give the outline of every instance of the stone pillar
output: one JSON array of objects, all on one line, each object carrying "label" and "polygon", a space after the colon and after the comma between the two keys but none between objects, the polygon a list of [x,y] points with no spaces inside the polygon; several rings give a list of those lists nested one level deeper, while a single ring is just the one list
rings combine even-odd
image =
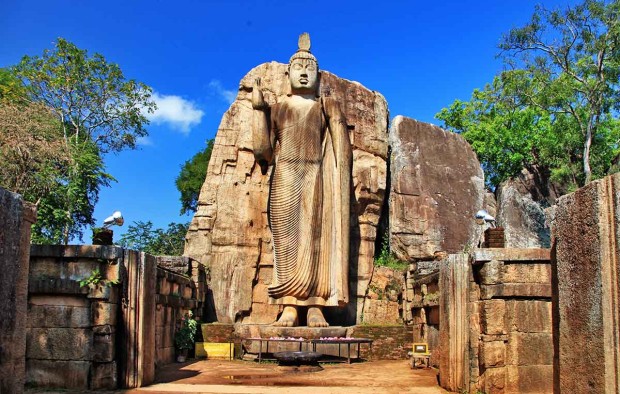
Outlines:
[{"label": "stone pillar", "polygon": [[452,254],[446,260],[442,261],[440,266],[439,285],[441,292],[439,304],[440,322],[439,329],[440,351],[440,383],[443,388],[452,391],[459,391],[467,388],[469,377],[469,324],[468,305],[470,266],[468,254]]},{"label": "stone pillar", "polygon": [[26,326],[28,280],[31,226],[36,220],[36,210],[33,205],[23,201],[20,196],[0,188],[0,299],[2,303],[0,310],[0,393],[22,393],[24,389],[25,377]]},{"label": "stone pillar", "polygon": [[155,380],[156,316],[156,290],[157,268],[154,256],[139,252],[125,250],[123,266],[127,276],[127,302],[122,306],[121,333],[121,337],[124,342],[120,344],[120,371],[119,375],[121,385],[125,388],[133,388],[142,387],[150,384]]},{"label": "stone pillar", "polygon": [[619,245],[620,235],[617,227],[620,220],[620,173],[593,182],[571,194],[561,197],[558,201],[552,228],[553,291],[554,301],[553,319],[554,351],[554,393],[620,393],[620,362]]}]

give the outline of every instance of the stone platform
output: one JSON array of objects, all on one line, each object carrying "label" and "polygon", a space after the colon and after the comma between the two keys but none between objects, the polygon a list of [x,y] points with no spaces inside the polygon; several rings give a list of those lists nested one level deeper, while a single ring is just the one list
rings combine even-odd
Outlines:
[{"label": "stone platform", "polygon": [[[234,333],[235,337],[240,339],[259,338],[267,339],[272,338],[303,338],[304,340],[317,339],[327,337],[347,337],[347,327],[338,326],[317,328],[304,326],[292,327],[275,327],[270,325],[250,324],[238,324],[234,326]],[[290,351],[311,350],[305,348],[299,349],[299,343],[293,342],[279,342],[269,343],[269,353]],[[241,341],[246,352],[253,354],[259,354],[259,341]]]},{"label": "stone platform", "polygon": [[250,338],[293,337],[297,338],[301,337],[305,339],[318,339],[322,337],[347,337],[347,327],[338,326],[317,328],[313,327],[300,326],[296,327],[275,327],[270,325],[252,324],[236,324],[234,327],[234,335],[238,338]]},{"label": "stone platform", "polygon": [[[310,340],[326,337],[344,337],[367,338],[373,340],[372,353],[369,347],[363,346],[361,350],[362,359],[385,360],[406,360],[408,351],[410,351],[413,335],[411,326],[397,325],[365,325],[341,327],[337,326],[323,328],[295,327],[288,328],[272,327],[266,324],[252,324],[211,323],[200,325],[204,341],[222,343],[234,342],[236,349],[235,353],[239,356],[242,352],[242,345],[245,352],[257,355],[259,345],[257,341],[253,344],[249,341],[243,341],[244,338],[299,337]],[[272,351],[298,351],[300,345],[293,343],[278,349],[274,347]],[[324,346],[319,345],[316,350],[326,354],[324,347],[335,347],[331,345]],[[302,350],[312,350],[308,349],[304,345]]]}]

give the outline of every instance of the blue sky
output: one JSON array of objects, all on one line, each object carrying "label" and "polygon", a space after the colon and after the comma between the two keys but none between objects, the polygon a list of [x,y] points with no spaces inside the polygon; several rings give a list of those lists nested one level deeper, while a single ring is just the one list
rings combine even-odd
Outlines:
[{"label": "blue sky", "polygon": [[[296,49],[298,34],[310,32],[313,53],[323,69],[382,93],[387,99],[391,117],[401,115],[436,124],[434,115],[457,99],[468,99],[473,89],[485,85],[501,68],[497,47],[502,34],[529,21],[536,3],[550,8],[574,5],[576,1],[485,0],[481,1],[247,1],[229,0],[209,1],[115,0],[101,1],[7,0],[0,4],[0,68],[16,64],[24,54],[39,55],[60,36],[91,53],[99,52],[109,61],[119,64],[126,77],[142,81],[154,89],[160,109],[148,127],[149,135],[139,149],[105,157],[108,171],[119,181],[101,191],[95,214],[98,224],[115,210],[121,210],[127,222],[152,220],[156,227],[166,227],[169,222],[189,221],[191,216],[179,216],[180,204],[174,181],[182,164],[205,146],[205,141],[214,137],[222,116],[235,96],[240,79],[253,67],[272,60],[286,62]],[[115,239],[127,229],[115,229]]]}]

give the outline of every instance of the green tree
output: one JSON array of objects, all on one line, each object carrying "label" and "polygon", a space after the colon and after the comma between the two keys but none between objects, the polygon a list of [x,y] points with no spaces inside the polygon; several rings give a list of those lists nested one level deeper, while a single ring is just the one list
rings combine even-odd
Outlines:
[{"label": "green tree", "polygon": [[521,71],[508,71],[495,78],[491,84],[487,84],[482,90],[475,89],[469,101],[456,101],[435,116],[443,121],[445,128],[461,134],[472,146],[483,166],[488,187],[494,188],[507,179],[515,176],[524,168],[533,173],[550,173],[552,181],[562,184],[577,184],[576,179],[580,173],[578,156],[580,149],[579,134],[575,128],[568,125],[570,118],[561,115],[553,116],[537,107],[528,106],[519,103],[518,94],[519,85],[527,82],[527,77]]},{"label": "green tree", "polygon": [[2,100],[3,104],[12,103],[16,104],[18,103],[23,104],[26,100],[26,91],[25,87],[21,81],[10,69],[0,68],[0,100]]},{"label": "green tree", "polygon": [[139,250],[154,255],[164,255],[179,256],[183,254],[185,243],[185,236],[189,227],[189,223],[182,224],[178,223],[170,223],[166,229],[157,228],[155,230],[151,221],[144,222],[140,221],[136,221],[129,226],[127,232],[119,239],[119,244],[130,249]]},{"label": "green tree", "polygon": [[476,89],[469,101],[456,101],[436,115],[448,129],[462,134],[479,156],[487,176],[487,184],[493,187],[508,178],[517,175],[522,168],[550,174],[551,180],[567,189],[581,186],[594,177],[604,176],[610,169],[612,160],[619,152],[620,126],[613,106],[618,104],[618,57],[619,51],[618,0],[608,5],[601,2],[587,1],[576,8],[552,12],[538,6],[529,26],[519,29],[513,29],[501,44],[506,64],[511,69],[503,72],[482,89]]},{"label": "green tree", "polygon": [[523,27],[513,29],[504,37],[501,46],[507,65],[522,68],[533,83],[522,86],[519,96],[524,105],[537,108],[546,112],[553,117],[570,117],[572,125],[581,133],[583,177],[579,179],[580,186],[591,181],[593,175],[592,162],[593,144],[607,140],[606,132],[613,119],[614,111],[620,109],[620,1],[603,1],[587,0],[575,7],[562,10],[548,10],[541,6],[537,7],[530,22]]},{"label": "green tree", "polygon": [[191,212],[196,212],[200,190],[205,180],[207,170],[213,147],[214,139],[207,140],[207,147],[194,155],[191,159],[186,161],[181,168],[181,172],[176,179],[176,186],[181,194],[180,200],[182,205],[181,210],[181,215]]},{"label": "green tree", "polygon": [[93,143],[85,142],[80,144],[70,144],[69,149],[71,157],[69,166],[63,169],[61,177],[50,191],[39,197],[37,221],[33,226],[32,243],[51,244],[67,243],[70,237],[82,237],[84,225],[94,225],[93,214],[100,189],[109,185],[113,178],[105,172],[104,163],[99,151]]},{"label": "green tree", "polygon": [[135,148],[136,138],[147,135],[145,126],[148,122],[144,112],[153,112],[155,108],[154,102],[150,100],[151,90],[147,85],[133,80],[126,80],[119,66],[108,62],[97,52],[91,58],[86,51],[59,37],[53,50],[46,49],[41,57],[24,56],[19,64],[13,67],[13,71],[26,88],[26,94],[31,101],[42,103],[53,109],[61,122],[66,139],[71,139],[76,143],[87,141],[93,142],[102,153],[117,152],[127,148]]},{"label": "green tree", "polygon": [[[0,160],[0,184],[23,195],[38,205],[38,219],[33,228],[33,243],[67,243],[71,237],[82,237],[84,226],[95,224],[92,216],[101,186],[106,188],[113,179],[105,170],[104,157],[106,153],[135,148],[136,138],[147,134],[145,127],[148,122],[144,114],[155,110],[155,105],[150,99],[151,89],[142,83],[125,79],[118,65],[109,63],[99,54],[89,55],[86,51],[59,37],[53,50],[45,50],[41,57],[24,56],[19,64],[9,69],[0,70],[0,105],[14,111],[38,111],[40,116],[31,118],[29,123],[14,128],[38,144],[30,143],[31,152],[44,155],[23,154],[24,144],[0,139],[0,151],[4,157],[22,159],[18,166],[8,160]],[[11,123],[15,117],[8,113],[0,113],[1,121]],[[17,175],[23,176],[19,185],[15,181]]]}]

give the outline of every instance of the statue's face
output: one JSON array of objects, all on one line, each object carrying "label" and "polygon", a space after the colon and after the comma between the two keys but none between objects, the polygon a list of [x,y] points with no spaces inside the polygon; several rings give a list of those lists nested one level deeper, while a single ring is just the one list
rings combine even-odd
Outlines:
[{"label": "statue's face", "polygon": [[318,79],[318,68],[315,62],[310,59],[295,59],[291,64],[289,68],[289,79],[293,92],[308,93],[316,92]]}]

